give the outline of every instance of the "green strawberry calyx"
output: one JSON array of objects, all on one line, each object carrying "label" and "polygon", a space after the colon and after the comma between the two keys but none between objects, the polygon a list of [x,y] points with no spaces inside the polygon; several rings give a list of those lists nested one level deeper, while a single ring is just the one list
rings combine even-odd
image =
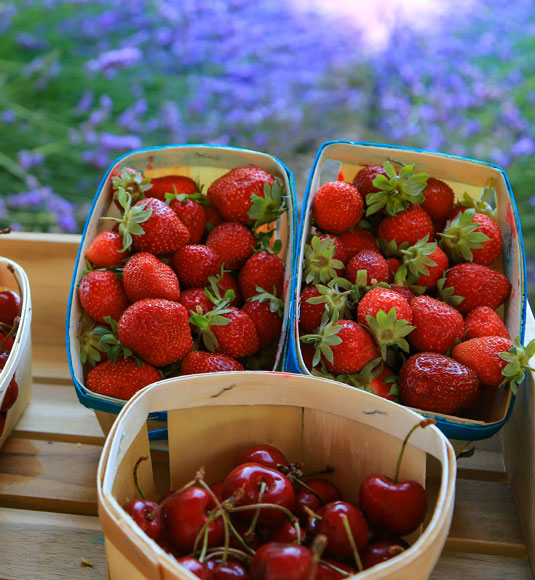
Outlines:
[{"label": "green strawberry calyx", "polygon": [[255,222],[254,227],[255,229],[262,225],[268,223],[275,222],[286,212],[286,205],[284,193],[284,188],[277,180],[271,185],[267,182],[264,183],[263,191],[264,197],[253,194],[251,197],[252,204],[248,212],[248,217]]},{"label": "green strawberry calyx", "polygon": [[[113,365],[117,358],[126,358],[131,357],[135,359],[140,368],[143,363],[142,359],[135,355],[133,351],[122,344],[118,337],[118,322],[109,316],[104,318],[109,327],[98,326],[91,331],[92,338],[90,339],[91,345],[95,347],[98,351],[106,353],[108,358]],[[97,346],[93,343],[98,340]]]},{"label": "green strawberry calyx", "polygon": [[462,262],[473,262],[473,257],[472,250],[482,248],[484,243],[490,240],[489,236],[481,232],[475,231],[480,227],[480,223],[474,220],[476,212],[475,208],[470,208],[460,213],[453,220],[448,222],[443,232],[439,234],[441,238],[439,244],[440,246],[453,262],[457,263]]},{"label": "green strawberry calyx", "polygon": [[311,242],[305,246],[304,275],[306,284],[317,283],[326,283],[338,276],[336,271],[344,268],[343,262],[333,257],[336,251],[336,247],[332,239],[328,236],[322,239],[317,236],[313,236]]},{"label": "green strawberry calyx", "polygon": [[466,192],[464,193],[462,198],[458,203],[458,205],[464,208],[474,208],[477,213],[484,214],[494,219],[495,219],[495,208],[487,201],[491,198],[495,199],[496,192],[493,186],[494,180],[491,178],[488,185],[483,189],[483,193],[479,199],[475,199]]},{"label": "green strawberry calyx", "polygon": [[437,242],[428,242],[429,236],[426,236],[413,245],[400,251],[402,259],[402,264],[394,276],[394,281],[396,285],[415,284],[421,275],[429,276],[429,268],[437,266],[437,263],[429,256],[433,254],[437,248]]},{"label": "green strawberry calyx", "polygon": [[405,338],[415,327],[409,324],[409,322],[403,319],[397,319],[396,312],[394,305],[387,314],[384,310],[379,310],[375,317],[367,314],[366,319],[370,329],[380,349],[382,359],[386,361],[388,353],[388,347],[392,346],[396,346],[408,354],[409,350],[409,344]]},{"label": "green strawberry calyx", "polygon": [[209,203],[206,195],[202,194],[200,191],[192,194],[180,192],[177,191],[176,185],[173,185],[174,192],[165,192],[165,200],[168,205],[175,200],[182,203],[186,202],[190,200],[195,202],[201,205],[206,205]]},{"label": "green strawberry calyx", "polygon": [[315,349],[312,365],[314,367],[319,364],[322,356],[332,365],[334,358],[332,347],[342,343],[342,339],[337,335],[342,327],[335,324],[338,320],[338,313],[334,312],[331,317],[325,311],[317,334],[302,335],[299,339],[304,343],[310,343],[314,345]]},{"label": "green strawberry calyx", "polygon": [[[384,371],[384,364],[382,358],[376,358],[366,365],[358,373],[347,375],[340,375],[336,376],[336,380],[340,381],[365,391],[376,394],[370,384],[375,379]],[[383,379],[383,383],[391,384],[389,394],[394,396],[396,402],[399,402],[399,393],[398,380],[395,374],[393,373]]]},{"label": "green strawberry calyx", "polygon": [[[255,287],[257,294],[251,297],[248,301],[256,301],[260,303],[269,302],[269,306],[270,312],[274,313],[277,312],[282,318],[284,309],[284,302],[278,297],[273,293],[268,292],[259,286]],[[274,292],[276,292],[276,287],[274,287]]]},{"label": "green strawberry calyx", "polygon": [[316,296],[306,299],[309,304],[325,304],[326,311],[330,314],[337,312],[339,317],[343,319],[350,317],[353,290],[349,281],[342,278],[333,278],[327,285],[323,284],[316,284],[316,289],[320,292],[320,296]]},{"label": "green strawberry calyx", "polygon": [[234,290],[230,289],[225,290],[224,294],[222,296],[221,291],[225,289],[220,284],[221,281],[225,272],[224,265],[222,265],[219,274],[208,277],[209,286],[204,289],[206,295],[215,306],[220,306],[224,301],[227,307],[235,298],[235,294]]},{"label": "green strawberry calyx", "polygon": [[513,346],[506,352],[499,353],[499,357],[508,363],[502,370],[504,378],[500,386],[509,386],[514,395],[517,393],[518,386],[523,382],[526,370],[534,372],[535,368],[528,364],[535,354],[535,339],[533,339],[525,346],[522,345],[520,337],[518,335],[513,341]]},{"label": "green strawberry calyx", "polygon": [[197,327],[200,338],[209,352],[214,352],[220,344],[212,330],[211,327],[216,326],[223,326],[229,324],[230,320],[224,316],[233,310],[229,307],[229,303],[234,297],[234,290],[229,290],[224,294],[231,299],[224,299],[218,302],[217,298],[211,294],[212,293],[205,287],[205,292],[209,299],[216,305],[214,309],[208,312],[203,315],[198,313],[191,312],[189,319],[190,324]]},{"label": "green strawberry calyx", "polygon": [[466,297],[463,296],[453,294],[455,292],[454,288],[449,286],[445,286],[446,280],[446,271],[443,277],[438,280],[437,285],[438,298],[451,306],[455,307],[462,303]]},{"label": "green strawberry calyx", "polygon": [[128,168],[123,168],[118,176],[114,176],[112,179],[112,186],[115,193],[113,198],[117,197],[117,193],[121,188],[128,192],[132,197],[134,203],[144,198],[145,198],[145,192],[151,189],[152,185],[150,182],[150,178],[144,176],[144,174],[134,169]]},{"label": "green strawberry calyx", "polygon": [[387,215],[392,217],[405,210],[411,204],[421,205],[425,200],[423,191],[426,186],[429,175],[424,173],[413,174],[414,164],[403,166],[398,174],[391,163],[385,160],[383,167],[387,175],[379,174],[375,177],[371,184],[380,191],[369,194],[366,199],[368,206],[366,215],[370,216],[382,210],[384,210]]}]

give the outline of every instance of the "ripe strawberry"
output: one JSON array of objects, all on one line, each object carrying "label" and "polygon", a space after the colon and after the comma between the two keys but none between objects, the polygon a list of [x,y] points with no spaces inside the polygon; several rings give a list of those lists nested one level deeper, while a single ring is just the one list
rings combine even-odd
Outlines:
[{"label": "ripe strawberry", "polygon": [[[242,305],[242,298],[238,283],[232,272],[224,271],[213,278],[213,281],[222,297],[228,290],[232,290],[234,293],[234,299],[230,301],[230,306],[238,308]],[[212,280],[210,279],[211,288],[213,289]]]},{"label": "ripe strawberry", "polygon": [[206,287],[209,283],[208,277],[218,275],[220,271],[222,263],[219,257],[215,251],[205,245],[197,244],[187,245],[177,251],[171,258],[170,263],[177,274],[181,284],[185,287]]},{"label": "ripe strawberry", "polygon": [[172,268],[160,260],[153,254],[146,252],[140,252],[133,255],[126,263],[123,270],[123,284],[125,293],[131,302],[135,302],[147,298],[159,298],[174,301],[178,301],[180,294],[180,287],[178,279]]},{"label": "ripe strawberry", "polygon": [[82,308],[88,313],[90,317],[99,322],[106,323],[105,317],[109,317],[117,321],[128,306],[129,302],[124,292],[122,284],[116,274],[108,270],[103,271],[97,270],[93,270],[86,274],[82,279],[78,288],[78,294]]},{"label": "ripe strawberry", "polygon": [[252,196],[265,197],[264,185],[272,186],[275,182],[275,178],[262,168],[250,166],[252,167],[240,167],[233,169],[213,182],[208,189],[207,196],[212,205],[216,207],[225,221],[235,221],[245,224],[255,221],[247,215],[252,205]]},{"label": "ripe strawberry", "polygon": [[483,243],[483,248],[472,249],[473,261],[476,263],[490,266],[501,253],[503,244],[503,237],[500,228],[494,219],[484,214],[476,213],[473,220],[481,225],[474,231],[482,233],[490,239]]},{"label": "ripe strawberry", "polygon": [[165,202],[166,200],[166,194],[180,193],[187,194],[195,194],[198,190],[197,183],[192,179],[186,176],[180,175],[168,175],[154,178],[151,178],[150,182],[152,186],[148,192],[146,193],[147,197],[153,197]]},{"label": "ripe strawberry", "polygon": [[218,354],[201,351],[192,351],[186,355],[182,361],[181,368],[181,374],[185,375],[218,372],[240,371],[244,370],[243,365],[233,358],[224,354]]},{"label": "ripe strawberry", "polygon": [[202,335],[208,350],[212,350],[217,353],[223,353],[238,359],[256,353],[259,347],[259,342],[257,332],[254,324],[250,317],[243,311],[231,307],[219,312],[215,309],[206,315],[210,322],[210,314],[214,313],[228,320],[228,324],[215,324],[209,323],[208,329],[213,335],[215,339],[215,343],[211,342],[209,338],[207,343],[207,335]]},{"label": "ripe strawberry", "polygon": [[415,328],[408,337],[410,343],[420,352],[435,352],[443,354],[454,345],[456,341],[462,340],[464,329],[464,322],[460,313],[454,308],[446,303],[429,296],[417,296],[410,303],[413,315],[412,322]]},{"label": "ripe strawberry", "polygon": [[434,265],[428,265],[426,268],[429,274],[422,273],[418,279],[413,283],[417,286],[421,286],[427,289],[431,289],[435,287],[438,281],[443,275],[449,264],[448,256],[443,252],[441,248],[437,246],[433,252],[427,256],[430,260],[436,264]]},{"label": "ripe strawberry", "polygon": [[382,282],[388,282],[390,271],[389,266],[385,259],[379,252],[372,250],[363,250],[350,259],[346,267],[345,277],[353,284],[357,283],[357,276],[359,271],[364,269],[367,273],[366,285],[370,286]]},{"label": "ripe strawberry", "polygon": [[139,364],[134,358],[130,357],[125,359],[119,358],[113,363],[109,360],[98,365],[91,370],[87,376],[87,387],[93,392],[112,397],[124,400],[128,400],[138,391],[148,385],[158,381],[162,378],[157,369],[150,365],[145,363]]},{"label": "ripe strawberry", "polygon": [[401,262],[396,258],[392,257],[388,258],[386,258],[386,262],[388,263],[389,269],[389,274],[388,283],[392,283],[394,280],[394,276],[401,266]]},{"label": "ripe strawberry", "polygon": [[282,327],[283,304],[281,300],[271,295],[271,297],[264,299],[262,294],[258,294],[258,298],[254,297],[246,302],[241,309],[252,320],[257,332],[258,338],[259,348],[263,348],[280,338]]},{"label": "ripe strawberry", "polygon": [[86,251],[85,256],[97,268],[109,268],[120,265],[125,259],[129,257],[130,253],[123,251],[123,245],[121,236],[116,232],[106,231],[98,234],[93,240]]},{"label": "ripe strawberry", "polygon": [[194,312],[202,315],[213,309],[214,305],[212,301],[207,296],[204,288],[189,288],[182,291],[178,300],[186,309],[189,313]]},{"label": "ripe strawberry", "polygon": [[234,271],[239,270],[251,255],[257,244],[255,237],[249,229],[241,223],[235,222],[225,222],[213,228],[206,240],[206,245],[216,252],[220,259],[226,269]]},{"label": "ripe strawberry", "polygon": [[338,240],[342,247],[343,257],[341,260],[346,264],[349,259],[358,253],[363,250],[371,250],[378,251],[377,241],[371,232],[357,226],[350,231],[344,232],[338,236]]},{"label": "ripe strawberry", "polygon": [[465,331],[464,336],[464,340],[468,340],[485,336],[497,336],[509,338],[509,334],[504,323],[496,312],[487,306],[482,306],[473,309],[466,317],[464,321],[464,325]]},{"label": "ripe strawberry", "polygon": [[325,313],[331,316],[336,313],[338,317],[345,319],[351,316],[349,290],[342,290],[338,285],[344,281],[340,279],[335,279],[327,285],[319,284],[312,284],[304,288],[301,293],[299,311],[299,326],[301,332],[313,332],[319,328]]},{"label": "ripe strawberry", "polygon": [[462,413],[474,404],[479,394],[479,382],[476,374],[473,370],[451,358],[437,353],[423,352],[410,357],[402,367],[398,378],[400,396],[402,404],[422,410],[450,415]]},{"label": "ripe strawberry", "polygon": [[201,240],[205,232],[206,222],[206,215],[202,206],[195,197],[179,193],[169,202],[169,206],[175,213],[186,227],[189,233],[188,244],[198,244]]},{"label": "ripe strawberry", "polygon": [[280,257],[265,250],[263,250],[250,256],[241,269],[238,278],[238,282],[243,300],[247,300],[258,293],[257,286],[279,297],[283,297],[284,266]]},{"label": "ripe strawberry", "polygon": [[397,377],[393,371],[389,368],[379,359],[375,359],[370,362],[358,373],[343,377],[343,382],[393,401],[399,402],[399,395]]},{"label": "ripe strawberry", "polygon": [[383,219],[379,224],[378,229],[378,237],[386,242],[395,242],[399,248],[404,242],[409,246],[415,245],[418,241],[427,236],[431,240],[434,235],[434,228],[433,223],[429,215],[421,206],[413,204],[403,211],[392,217],[388,216]]},{"label": "ripe strawberry", "polygon": [[343,257],[340,251],[338,240],[335,236],[327,235],[314,235],[309,244],[305,245],[303,276],[306,283],[327,283],[333,279],[342,275],[344,268],[344,263],[336,255]]},{"label": "ripe strawberry", "polygon": [[119,171],[118,171],[112,175],[112,189],[114,193],[114,197],[115,203],[119,209],[121,209],[121,205],[117,199],[118,193],[121,189],[130,195],[131,202],[135,203],[140,200],[144,199],[152,187],[149,178],[144,176],[143,172],[130,168],[123,168]]},{"label": "ripe strawberry", "polygon": [[313,303],[309,302],[309,298],[314,298],[322,296],[317,284],[309,284],[301,292],[300,298],[299,321],[299,328],[302,333],[312,333],[320,327],[322,317],[325,312],[327,306],[325,302],[317,302]]},{"label": "ripe strawberry", "polygon": [[483,265],[466,262],[453,266],[446,274],[444,282],[439,281],[438,287],[443,299],[454,306],[464,315],[479,306],[487,306],[494,310],[506,300],[511,290],[511,283],[503,274]]},{"label": "ripe strawberry", "polygon": [[120,342],[125,346],[141,357],[144,361],[157,367],[166,365],[182,359],[193,348],[193,342],[189,326],[188,313],[184,306],[176,302],[159,299],[145,299],[135,303],[125,310],[118,323],[118,334]]},{"label": "ripe strawberry", "polygon": [[342,181],[335,181],[324,184],[316,193],[313,200],[312,211],[312,216],[316,224],[322,229],[330,233],[341,233],[357,225],[361,218],[363,213],[363,202],[360,192],[352,185]]},{"label": "ripe strawberry", "polygon": [[223,218],[219,212],[214,206],[208,203],[202,206],[205,216],[205,231],[209,232],[217,225],[223,222]]},{"label": "ripe strawberry", "polygon": [[443,275],[449,264],[448,257],[435,242],[427,242],[427,236],[414,245],[400,251],[401,257],[403,262],[398,272],[394,277],[395,281],[400,284],[405,283],[422,287],[424,290],[434,288],[439,280]]},{"label": "ripe strawberry", "polygon": [[373,180],[379,175],[387,176],[386,170],[380,165],[375,165],[371,166],[365,166],[359,170],[353,179],[353,184],[358,190],[362,197],[366,200],[366,196],[370,193],[378,192],[380,190],[373,185]]},{"label": "ripe strawberry", "polygon": [[414,292],[409,288],[405,286],[393,285],[389,288],[393,291],[396,292],[405,298],[410,305],[411,301],[415,296]]},{"label": "ripe strawberry", "polygon": [[429,177],[423,193],[425,199],[422,205],[423,209],[430,215],[433,221],[445,218],[450,214],[453,208],[454,200],[454,193],[450,186],[443,181],[433,177]]},{"label": "ripe strawberry", "polygon": [[513,346],[512,341],[508,338],[497,336],[486,336],[484,337],[470,339],[455,346],[452,351],[452,355],[456,360],[472,369],[477,375],[480,382],[486,385],[497,387],[504,383],[505,377],[502,373],[508,362],[500,357],[500,353],[508,352]]}]

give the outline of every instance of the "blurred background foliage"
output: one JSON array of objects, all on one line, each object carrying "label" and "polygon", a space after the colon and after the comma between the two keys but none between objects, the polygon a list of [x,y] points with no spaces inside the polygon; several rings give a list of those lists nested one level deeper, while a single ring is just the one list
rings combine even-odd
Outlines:
[{"label": "blurred background foliage", "polygon": [[276,155],[295,171],[298,193],[302,195],[316,149],[324,140],[341,139],[401,144],[462,155],[496,163],[508,172],[519,207],[527,252],[530,283],[535,287],[535,140],[535,13],[532,0],[468,0],[461,6],[451,0],[386,0],[377,4],[361,1],[263,0],[255,4],[245,0],[140,0],[132,3],[119,0],[0,0],[0,226],[29,231],[81,232],[91,202],[103,172],[116,157],[135,148],[177,143],[219,143],[258,149]]}]

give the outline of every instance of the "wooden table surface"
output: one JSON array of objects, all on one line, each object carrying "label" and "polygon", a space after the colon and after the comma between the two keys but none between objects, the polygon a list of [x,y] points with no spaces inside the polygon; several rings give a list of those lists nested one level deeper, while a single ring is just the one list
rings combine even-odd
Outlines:
[{"label": "wooden table surface", "polygon": [[[79,239],[75,236],[47,237],[44,243],[38,236],[29,234],[2,240],[0,253],[20,263],[29,273],[34,311],[33,338],[33,390],[30,404],[0,453],[0,578],[12,580],[105,579],[107,575],[103,536],[97,514],[96,471],[104,436],[93,411],[79,404],[70,377],[63,338],[67,297]],[[474,457],[459,460],[455,508],[452,525],[445,549],[431,577],[435,580],[533,579],[509,479],[504,464],[500,433],[491,439],[476,443]]]}]

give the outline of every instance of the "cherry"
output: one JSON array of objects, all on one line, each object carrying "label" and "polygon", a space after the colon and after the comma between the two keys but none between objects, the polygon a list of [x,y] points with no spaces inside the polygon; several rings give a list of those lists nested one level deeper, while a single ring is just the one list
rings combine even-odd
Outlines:
[{"label": "cherry", "polygon": [[[236,531],[248,547],[252,548],[253,552],[262,544],[262,540],[255,529],[250,533],[249,529],[250,525],[239,521],[234,521],[231,517],[232,525]],[[240,550],[246,550],[244,544],[238,539],[234,533],[232,533],[230,539],[230,547],[239,549]]]},{"label": "cherry", "polygon": [[13,337],[8,335],[10,333],[6,333],[0,332],[0,351],[3,351],[1,355],[7,354],[11,351],[14,343]]},{"label": "cherry", "polygon": [[249,580],[249,575],[245,567],[240,563],[229,558],[225,563],[221,556],[209,559],[205,564],[211,572],[214,580]]},{"label": "cherry", "polygon": [[309,479],[304,486],[302,483],[296,487],[296,500],[294,512],[303,526],[307,526],[309,519],[309,512],[305,511],[305,507],[315,512],[324,504],[342,499],[341,493],[337,487],[328,480],[321,478]]},{"label": "cherry", "polygon": [[187,553],[192,552],[195,547],[203,547],[203,537],[197,539],[201,531],[207,524],[207,543],[208,547],[220,545],[224,534],[222,517],[214,517],[213,511],[216,507],[215,500],[207,490],[199,487],[191,486],[175,495],[168,496],[163,506],[167,527],[176,547],[181,551]]},{"label": "cherry", "polygon": [[327,559],[323,559],[319,561],[316,573],[315,580],[340,580],[356,573],[356,570],[352,567],[339,561]]},{"label": "cherry", "polygon": [[206,565],[195,558],[186,556],[178,559],[178,563],[192,573],[202,580],[213,580],[213,575],[210,569]]},{"label": "cherry", "polygon": [[277,448],[268,444],[259,444],[243,450],[237,455],[235,462],[235,466],[250,462],[257,463],[273,469],[277,469],[282,465],[289,468],[290,464],[282,452]]},{"label": "cherry", "polygon": [[369,530],[368,525],[362,513],[358,507],[350,502],[342,501],[335,501],[327,504],[318,510],[315,525],[312,526],[314,535],[321,534],[325,535],[327,539],[326,555],[336,558],[345,558],[354,554],[352,544],[348,534],[344,521],[346,518],[357,549],[362,550],[368,542],[369,536]]},{"label": "cherry", "polygon": [[402,553],[409,545],[402,539],[391,539],[389,540],[385,540],[368,545],[361,553],[361,559],[364,570],[384,561],[388,560]]},{"label": "cherry", "polygon": [[14,378],[10,382],[8,386],[1,405],[0,410],[2,412],[7,412],[15,403],[18,396],[18,385]]},{"label": "cherry", "polygon": [[249,573],[252,580],[309,580],[310,575],[313,564],[313,554],[307,547],[298,545],[274,542],[269,542],[262,545],[257,551],[251,563]]},{"label": "cherry", "polygon": [[430,424],[435,424],[432,418],[422,421],[413,427],[403,441],[393,478],[380,474],[373,474],[364,479],[360,488],[360,505],[371,526],[375,528],[379,528],[394,536],[404,536],[411,533],[421,525],[425,518],[427,511],[427,495],[425,490],[418,482],[410,481],[399,482],[398,478],[401,461],[408,440],[416,428],[420,427],[424,428]]},{"label": "cherry", "polygon": [[20,316],[21,310],[21,300],[18,294],[10,290],[0,291],[0,322],[10,326],[13,325],[15,317]]},{"label": "cherry", "polygon": [[146,499],[136,499],[126,503],[123,508],[134,520],[139,527],[151,538],[155,540],[159,539],[163,532],[164,526],[162,515],[157,503]]},{"label": "cherry", "polygon": [[223,480],[213,483],[210,487],[210,488],[219,501],[222,502],[223,500],[222,494]]},{"label": "cherry", "polygon": [[281,525],[288,517],[287,511],[292,512],[295,504],[295,492],[289,479],[277,470],[254,463],[249,462],[236,467],[229,473],[224,481],[222,492],[224,498],[229,498],[234,495],[237,499],[236,507],[231,511],[236,512],[236,518],[250,523],[255,516],[257,510],[253,509],[242,510],[243,506],[259,504],[273,504],[281,506],[282,510],[274,508],[262,508],[258,517],[258,525],[273,529]]},{"label": "cherry", "polygon": [[1,437],[5,428],[6,416],[6,414],[5,413],[0,412],[0,435]]},{"label": "cherry", "polygon": [[299,525],[299,538],[297,532],[297,528],[288,521],[283,523],[280,527],[274,530],[269,536],[268,541],[272,542],[302,544],[305,537],[305,531]]}]

